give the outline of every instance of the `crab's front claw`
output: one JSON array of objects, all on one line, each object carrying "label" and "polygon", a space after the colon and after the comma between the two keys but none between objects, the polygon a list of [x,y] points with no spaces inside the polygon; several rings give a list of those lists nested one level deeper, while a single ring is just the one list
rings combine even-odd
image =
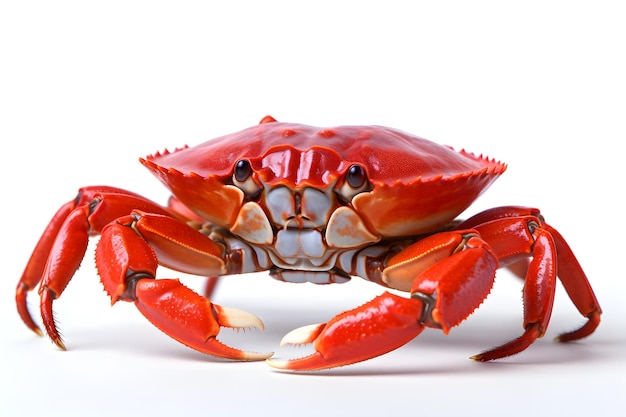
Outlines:
[{"label": "crab's front claw", "polygon": [[[239,360],[264,360],[273,354],[249,352],[226,346],[217,340],[221,327],[238,328],[263,328],[263,323],[255,316],[244,311],[219,306],[185,286],[177,279],[155,279],[158,264],[156,253],[163,254],[160,258],[163,262],[174,267],[181,266],[175,259],[182,259],[189,264],[187,270],[194,268],[199,272],[219,271],[223,265],[213,242],[202,237],[194,230],[185,228],[183,224],[171,218],[140,213],[120,218],[102,229],[102,236],[96,249],[96,264],[103,284],[113,303],[124,301],[134,302],[139,311],[154,325],[169,336],[195,350],[218,357]],[[179,254],[177,258],[171,260],[170,253]]]},{"label": "crab's front claw", "polygon": [[290,370],[317,370],[331,368],[355,363],[379,356],[402,346],[420,334],[424,327],[420,322],[424,303],[415,299],[408,299],[386,292],[364,305],[336,316],[327,323],[302,327],[287,334],[281,342],[281,346],[313,343],[316,352],[306,357],[286,360],[276,359],[268,359],[268,364],[276,368]]},{"label": "crab's front claw", "polygon": [[166,334],[189,347],[206,354],[229,359],[251,361],[268,359],[274,353],[263,353],[243,351],[223,344],[216,339],[221,327],[234,328],[257,328],[263,330],[263,322],[255,316],[242,310],[220,306],[212,303],[185,286],[175,279],[166,279],[156,280],[148,278],[137,280],[135,294],[136,298],[135,303],[140,312],[152,323]]}]

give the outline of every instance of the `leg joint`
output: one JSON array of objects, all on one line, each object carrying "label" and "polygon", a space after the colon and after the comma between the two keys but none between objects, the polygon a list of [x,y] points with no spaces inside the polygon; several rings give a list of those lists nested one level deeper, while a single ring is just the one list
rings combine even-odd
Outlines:
[{"label": "leg joint", "polygon": [[436,296],[432,294],[427,294],[419,291],[411,294],[411,299],[416,299],[422,302],[423,306],[421,315],[418,321],[418,323],[422,324],[428,327],[435,328],[441,328],[441,325],[434,320],[432,316],[432,312],[436,305]]},{"label": "leg joint", "polygon": [[134,271],[129,267],[124,278],[125,286],[123,293],[118,296],[117,300],[128,301],[134,301],[137,299],[136,292],[136,287],[139,280],[148,278],[149,279],[155,279],[154,275],[148,272]]}]

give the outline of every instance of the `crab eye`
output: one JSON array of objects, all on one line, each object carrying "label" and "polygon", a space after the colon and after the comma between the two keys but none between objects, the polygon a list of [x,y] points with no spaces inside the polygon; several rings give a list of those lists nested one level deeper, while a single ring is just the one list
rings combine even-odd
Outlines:
[{"label": "crab eye", "polygon": [[348,169],[345,174],[345,179],[336,191],[341,201],[348,203],[358,194],[368,191],[372,189],[371,185],[368,181],[366,170],[361,165],[353,164]]},{"label": "crab eye", "polygon": [[236,165],[234,171],[234,177],[236,181],[240,182],[244,182],[249,178],[252,173],[252,169],[248,160],[239,160]]},{"label": "crab eye", "polygon": [[352,165],[348,170],[346,176],[346,181],[352,188],[357,189],[361,188],[365,184],[366,180],[366,175],[364,169],[359,165]]},{"label": "crab eye", "polygon": [[252,166],[248,160],[242,159],[235,164],[232,180],[233,184],[243,191],[249,199],[255,198],[263,187],[254,179]]}]

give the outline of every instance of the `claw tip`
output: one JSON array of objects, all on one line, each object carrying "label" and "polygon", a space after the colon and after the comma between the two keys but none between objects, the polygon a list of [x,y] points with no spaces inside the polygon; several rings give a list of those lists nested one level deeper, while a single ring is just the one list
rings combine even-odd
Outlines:
[{"label": "claw tip", "polygon": [[230,307],[226,307],[214,305],[214,307],[218,312],[218,321],[221,326],[233,328],[257,328],[264,331],[264,324],[259,318],[254,315],[243,310]]},{"label": "claw tip", "polygon": [[325,323],[319,324],[314,324],[303,326],[293,330],[285,335],[282,339],[280,343],[280,347],[284,347],[286,345],[298,345],[310,343],[314,342],[319,335],[321,331],[324,327]]},{"label": "claw tip", "polygon": [[289,369],[289,360],[278,359],[270,358],[266,358],[266,363],[270,366],[277,369],[281,369],[284,370]]},{"label": "claw tip", "polygon": [[274,352],[265,353],[257,352],[242,352],[244,353],[243,360],[249,361],[253,361],[268,360],[274,355]]}]

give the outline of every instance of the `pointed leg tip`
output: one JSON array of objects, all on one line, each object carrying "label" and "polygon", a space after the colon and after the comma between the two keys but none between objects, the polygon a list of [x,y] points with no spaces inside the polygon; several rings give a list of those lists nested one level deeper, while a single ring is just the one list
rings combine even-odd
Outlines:
[{"label": "pointed leg tip", "polygon": [[564,333],[554,338],[553,341],[559,343],[566,343],[578,340],[585,336],[579,336],[576,332],[572,332],[570,333]]},{"label": "pointed leg tip", "polygon": [[67,349],[64,343],[61,339],[53,339],[53,342],[60,350],[64,351],[68,350]]},{"label": "pointed leg tip", "polygon": [[483,363],[487,362],[491,362],[498,359],[512,355],[512,352],[511,354],[507,354],[505,355],[499,354],[492,350],[489,350],[470,356],[469,359],[477,362],[481,362]]},{"label": "pointed leg tip", "polygon": [[554,339],[556,342],[563,343],[569,342],[581,339],[587,337],[593,333],[600,323],[600,319],[601,311],[598,309],[588,315],[588,321],[581,327],[576,330],[568,332],[561,334]]},{"label": "pointed leg tip", "polygon": [[515,353],[500,354],[493,351],[486,351],[481,353],[470,356],[469,359],[478,362],[484,363],[491,362],[511,356],[515,355]]},{"label": "pointed leg tip", "polygon": [[23,320],[26,325],[32,332],[41,337],[44,336],[44,333],[38,325],[31,319],[30,321],[26,320]]},{"label": "pointed leg tip", "polygon": [[32,331],[39,336],[43,336],[44,334],[37,324],[36,324],[31,315],[27,307],[26,303],[25,298],[21,299],[18,299],[17,303],[17,307],[18,313],[22,320],[25,325]]}]

